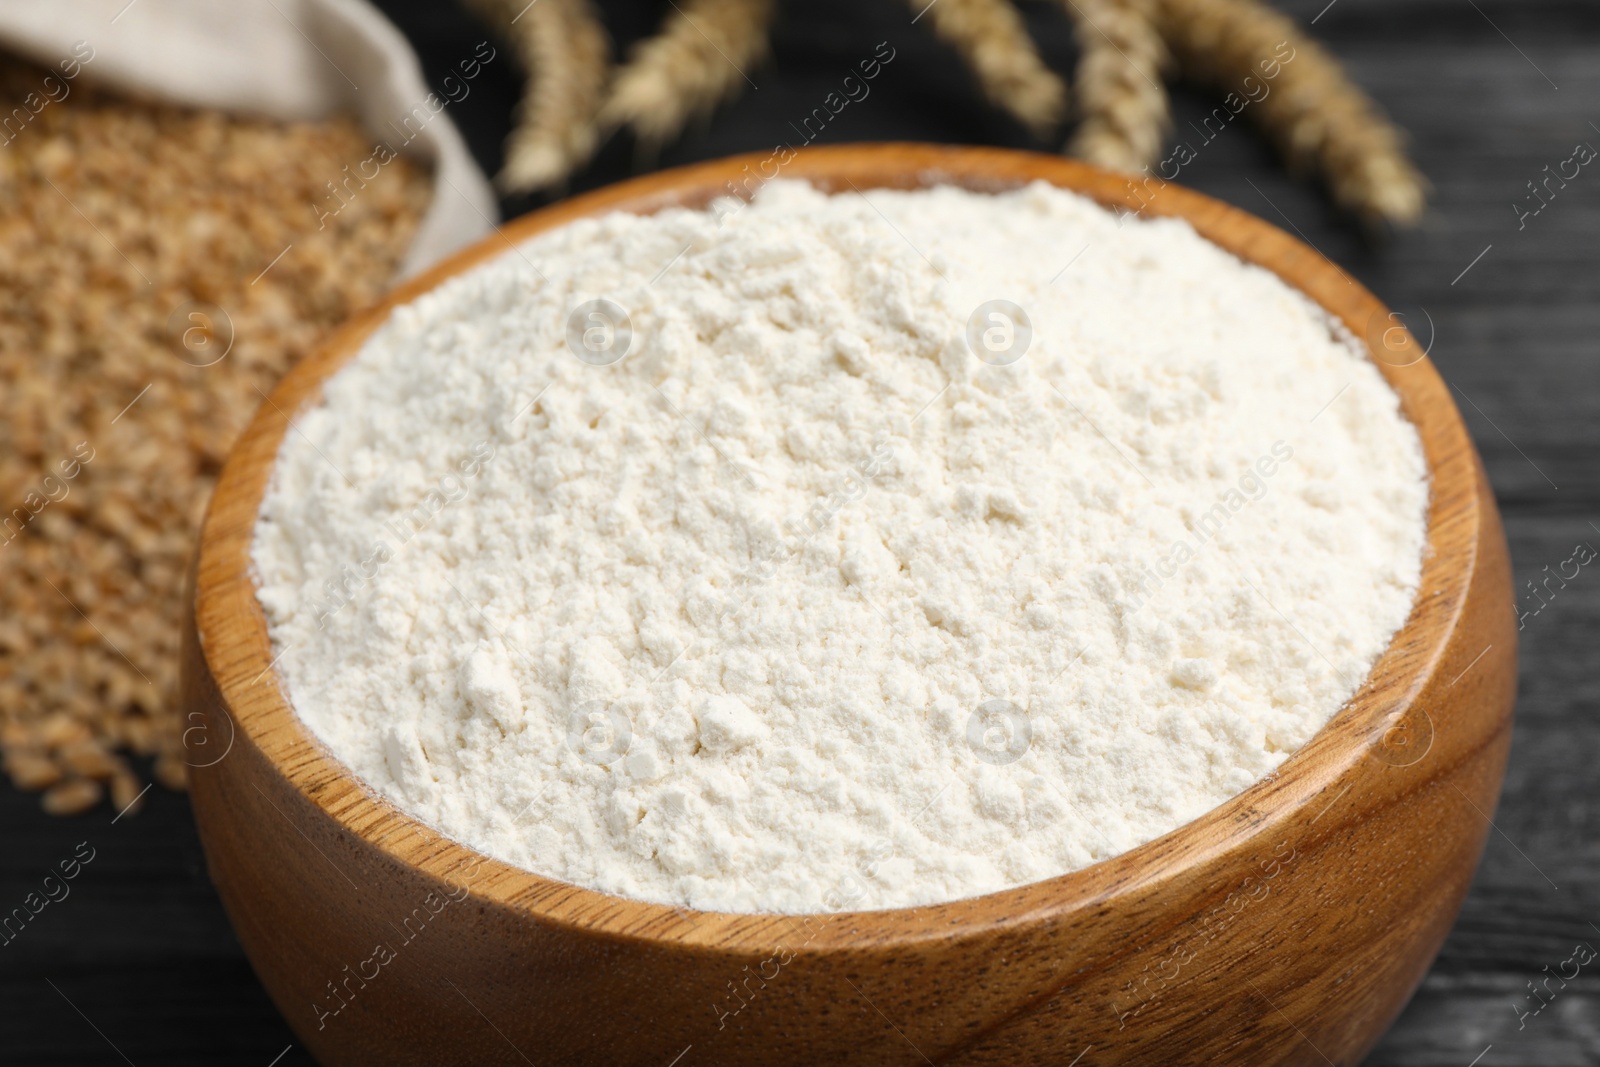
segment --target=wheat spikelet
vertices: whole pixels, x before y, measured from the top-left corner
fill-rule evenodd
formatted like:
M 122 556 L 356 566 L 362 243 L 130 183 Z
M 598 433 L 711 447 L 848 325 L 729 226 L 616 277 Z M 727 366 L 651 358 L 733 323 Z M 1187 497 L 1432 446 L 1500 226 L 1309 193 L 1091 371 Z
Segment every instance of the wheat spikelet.
M 1157 24 L 1156 0 L 1063 0 L 1074 22 L 1075 36 L 1082 52 L 1074 88 L 1081 121 L 1067 148 L 1073 154 L 1105 168 L 1134 173 L 1157 161 L 1170 120 L 1168 99 L 1161 76 L 1169 57 Z
M 1161 0 L 1163 32 L 1186 73 L 1221 90 L 1244 94 L 1246 76 L 1267 87 L 1267 95 L 1249 106 L 1253 117 L 1279 145 L 1292 167 L 1314 168 L 1322 174 L 1336 202 L 1369 222 L 1381 220 L 1400 225 L 1412 223 L 1423 213 L 1426 183 L 1403 152 L 1403 135 L 1348 78 L 1338 63 L 1319 45 L 1302 34 L 1292 21 L 1253 0 Z M 1276 68 L 1275 79 L 1264 75 Z
M 557 184 L 592 155 L 599 141 L 596 119 L 609 71 L 609 41 L 588 0 L 466 0 L 512 42 L 528 75 L 513 130 L 507 139 L 505 164 L 496 181 L 505 191 L 524 192 Z
M 935 0 L 931 5 L 924 0 L 911 0 L 911 6 L 929 19 L 936 34 L 959 51 L 976 78 L 987 98 L 1026 125 L 1037 136 L 1047 136 L 1061 120 L 1067 94 L 1064 82 L 1043 63 L 1018 12 L 1008 0 Z
M 690 118 L 706 114 L 749 82 L 748 71 L 766 57 L 769 47 L 768 32 L 774 9 L 773 0 L 683 0 L 674 3 L 658 35 L 639 44 L 619 72 L 599 114 L 603 127 L 631 126 L 643 144 L 656 147 L 678 135 Z

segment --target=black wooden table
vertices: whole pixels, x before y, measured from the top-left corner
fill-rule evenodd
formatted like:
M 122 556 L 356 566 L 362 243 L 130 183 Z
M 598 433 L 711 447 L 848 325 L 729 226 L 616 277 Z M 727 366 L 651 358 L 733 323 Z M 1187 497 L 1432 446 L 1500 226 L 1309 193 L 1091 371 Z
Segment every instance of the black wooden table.
M 1547 603 L 1534 600 L 1523 584 L 1572 556 L 1580 542 L 1600 546 L 1600 374 L 1595 366 L 1600 320 L 1600 170 L 1589 166 L 1536 216 L 1518 220 L 1527 186 L 1585 142 L 1600 147 L 1600 4 L 1519 0 L 1294 0 L 1284 6 L 1317 33 L 1414 136 L 1415 156 L 1435 187 L 1424 226 L 1381 248 L 1370 247 L 1308 187 L 1288 177 L 1252 130 L 1231 127 L 1184 170 L 1183 181 L 1301 234 L 1407 316 L 1453 389 L 1502 503 L 1525 611 L 1518 718 L 1509 773 L 1481 868 L 1457 925 L 1418 994 L 1368 1063 L 1411 1067 L 1527 1064 L 1548 1067 L 1600 1063 L 1600 958 L 1563 983 L 1578 943 L 1600 947 L 1600 729 L 1594 647 L 1600 635 L 1600 568 L 1586 567 Z M 254 979 L 208 882 L 186 798 L 153 789 L 143 812 L 114 823 L 105 809 L 71 821 L 43 817 L 34 798 L 0 788 L 0 909 L 9 910 L 82 843 L 95 855 L 61 902 L 51 905 L 0 953 L 0 1063 L 299 1064 L 311 1062 Z M 829 125 L 822 140 L 912 139 L 1031 146 L 1023 130 L 984 107 L 956 62 L 896 0 L 784 0 L 772 65 L 752 73 L 759 86 L 654 163 L 665 165 L 773 146 L 876 41 L 889 40 L 899 53 L 866 100 Z M 483 37 L 483 30 L 442 0 L 387 0 L 382 5 L 416 43 L 436 79 Z M 519 84 L 509 64 L 492 64 L 453 113 L 484 165 L 493 172 Z M 1058 5 L 1031 4 L 1027 14 L 1051 64 L 1069 72 L 1075 55 Z M 644 165 L 626 141 L 613 144 L 572 184 L 576 190 L 610 182 Z M 607 3 L 611 30 L 625 42 L 645 32 L 666 3 Z M 1179 134 L 1211 106 L 1201 96 L 1178 95 Z M 521 200 L 504 205 L 508 216 L 538 205 Z

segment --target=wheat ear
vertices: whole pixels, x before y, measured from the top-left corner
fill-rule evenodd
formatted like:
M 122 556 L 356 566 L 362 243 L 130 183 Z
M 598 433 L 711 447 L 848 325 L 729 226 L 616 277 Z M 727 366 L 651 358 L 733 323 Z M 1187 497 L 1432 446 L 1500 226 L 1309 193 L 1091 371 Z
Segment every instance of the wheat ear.
M 1169 56 L 1159 28 L 1155 0 L 1063 0 L 1073 21 L 1081 56 L 1074 85 L 1080 123 L 1067 147 L 1072 154 L 1103 167 L 1124 172 L 1137 172 L 1156 161 L 1171 120 L 1167 93 L 1162 78 Z
M 513 130 L 506 142 L 506 158 L 496 183 L 507 192 L 525 192 L 557 184 L 590 158 L 599 142 L 596 119 L 610 67 L 610 42 L 589 0 L 466 0 L 512 43 L 527 74 Z
M 1010 113 L 1041 138 L 1051 133 L 1062 118 L 1067 96 L 1065 82 L 1044 64 L 1016 8 L 1007 0 L 913 0 L 910 5 L 928 18 L 936 35 L 957 49 L 973 73 L 990 102 Z
M 1416 222 L 1425 207 L 1426 182 L 1404 153 L 1404 135 L 1348 77 L 1335 59 L 1286 17 L 1253 0 L 1162 0 L 1163 32 L 1186 74 L 1250 102 L 1250 114 L 1280 147 L 1292 167 L 1319 170 L 1338 204 L 1366 220 L 1402 225 Z
M 657 146 L 675 137 L 692 117 L 707 114 L 750 82 L 748 74 L 769 53 L 768 30 L 773 16 L 774 0 L 683 0 L 674 3 L 658 35 L 639 44 L 618 74 L 600 112 L 600 123 L 608 128 L 630 125 L 643 144 Z

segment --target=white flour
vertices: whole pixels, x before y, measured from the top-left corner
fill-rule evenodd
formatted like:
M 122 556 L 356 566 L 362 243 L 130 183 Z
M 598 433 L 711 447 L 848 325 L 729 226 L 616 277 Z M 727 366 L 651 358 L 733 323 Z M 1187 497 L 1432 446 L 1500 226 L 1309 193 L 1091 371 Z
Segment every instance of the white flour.
M 537 239 L 396 312 L 286 436 L 253 546 L 261 594 L 288 694 L 309 728 L 368 785 L 444 833 L 520 867 L 618 895 L 716 910 L 793 912 L 907 906 L 997 890 L 1086 866 L 1174 829 L 1263 777 L 1346 702 L 1409 611 L 1419 580 L 1428 484 L 1418 439 L 1382 378 L 1303 296 L 1167 220 L 1118 222 L 1086 200 L 1041 185 L 995 198 L 953 190 L 826 197 L 799 183 L 771 183 L 747 209 L 585 220 Z M 598 352 L 567 346 L 569 313 L 596 298 L 627 309 L 633 334 L 606 353 L 603 320 L 579 320 Z M 1006 321 L 981 317 L 966 340 L 973 310 L 997 298 L 1022 307 L 1032 325 L 1026 354 L 1005 366 Z

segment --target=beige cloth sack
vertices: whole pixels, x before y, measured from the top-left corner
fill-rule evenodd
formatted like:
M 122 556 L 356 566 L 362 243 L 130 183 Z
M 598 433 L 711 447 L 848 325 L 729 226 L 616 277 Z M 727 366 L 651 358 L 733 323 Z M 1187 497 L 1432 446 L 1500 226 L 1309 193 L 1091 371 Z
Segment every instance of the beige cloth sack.
M 498 215 L 494 193 L 449 117 L 447 100 L 430 92 L 414 52 L 399 30 L 365 0 L 0 0 L 0 44 L 52 68 L 77 55 L 92 54 L 80 72 L 107 86 L 174 103 L 210 107 L 281 120 L 321 119 L 340 112 L 353 114 L 374 137 L 400 153 L 430 164 L 435 178 L 434 196 L 400 268 L 401 277 L 415 273 L 492 230 Z

